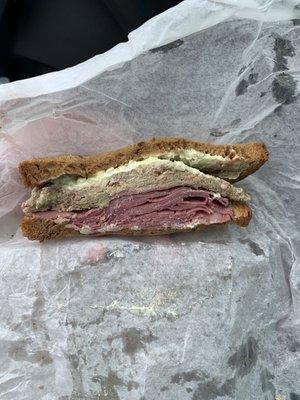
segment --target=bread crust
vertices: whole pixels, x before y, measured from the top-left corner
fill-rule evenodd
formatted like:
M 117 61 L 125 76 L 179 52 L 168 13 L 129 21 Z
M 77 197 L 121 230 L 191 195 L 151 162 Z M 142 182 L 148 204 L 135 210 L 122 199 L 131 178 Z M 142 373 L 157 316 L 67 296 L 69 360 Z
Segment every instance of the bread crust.
M 240 226 L 244 227 L 249 224 L 252 214 L 250 207 L 247 204 L 239 202 L 231 202 L 231 207 L 233 211 L 234 215 L 233 221 L 227 222 L 220 224 L 213 224 L 209 225 L 199 224 L 192 228 L 180 229 L 181 228 L 176 229 L 154 230 L 149 229 L 137 230 L 125 229 L 121 231 L 106 233 L 99 233 L 88 235 L 84 235 L 73 229 L 65 228 L 67 223 L 57 224 L 52 220 L 40 219 L 28 216 L 24 217 L 21 224 L 22 231 L 24 236 L 31 240 L 37 240 L 41 242 L 47 240 L 66 237 L 85 236 L 110 236 L 114 235 L 123 236 L 133 236 L 156 235 L 162 235 L 180 232 L 198 231 L 203 229 L 208 226 L 217 225 L 225 225 L 229 223 L 234 223 Z
M 71 174 L 86 178 L 96 173 L 97 171 L 119 166 L 127 163 L 131 160 L 139 160 L 152 155 L 179 149 L 187 149 L 191 148 L 204 153 L 212 155 L 217 155 L 231 158 L 235 157 L 240 159 L 246 164 L 238 178 L 229 181 L 232 182 L 240 180 L 254 172 L 268 160 L 268 152 L 264 143 L 258 142 L 229 145 L 218 145 L 198 142 L 181 138 L 162 138 L 156 139 L 154 138 L 146 142 L 141 142 L 115 151 L 89 156 L 69 155 L 54 157 L 49 157 L 27 160 L 20 163 L 19 169 L 24 185 L 32 188 L 54 179 L 64 174 Z

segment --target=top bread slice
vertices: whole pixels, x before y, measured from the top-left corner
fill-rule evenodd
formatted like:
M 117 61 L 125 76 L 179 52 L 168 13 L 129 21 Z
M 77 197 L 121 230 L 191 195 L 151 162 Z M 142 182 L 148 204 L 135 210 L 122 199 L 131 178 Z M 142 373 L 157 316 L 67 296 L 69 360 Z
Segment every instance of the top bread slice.
M 264 164 L 268 158 L 268 152 L 265 145 L 259 142 L 255 143 L 251 143 L 228 145 L 218 145 L 198 142 L 181 138 L 155 138 L 145 142 L 141 142 L 118 150 L 100 154 L 88 156 L 72 155 L 49 157 L 27 160 L 20 163 L 19 169 L 25 186 L 33 188 L 55 179 L 62 175 L 67 174 L 74 175 L 87 178 L 100 170 L 105 170 L 112 167 L 114 168 L 127 163 L 132 160 L 137 161 L 144 159 L 151 156 L 159 156 L 165 153 L 192 149 L 208 155 L 219 156 L 232 160 L 232 162 L 238 160 L 241 166 L 238 178 L 228 178 L 228 182 L 234 182 L 240 180 L 254 172 Z

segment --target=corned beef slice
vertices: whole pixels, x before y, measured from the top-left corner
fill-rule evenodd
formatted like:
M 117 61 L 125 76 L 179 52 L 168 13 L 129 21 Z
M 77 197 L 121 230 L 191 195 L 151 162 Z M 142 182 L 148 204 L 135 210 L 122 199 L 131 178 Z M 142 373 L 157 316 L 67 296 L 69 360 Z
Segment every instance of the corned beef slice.
M 233 218 L 233 213 L 229 205 L 229 200 L 210 191 L 202 189 L 195 189 L 188 187 L 176 187 L 170 189 L 131 195 L 124 195 L 114 199 L 110 203 L 106 208 L 95 208 L 87 211 L 63 212 L 53 211 L 37 212 L 32 214 L 33 217 L 38 218 L 57 219 L 67 221 L 67 226 L 76 230 L 89 233 L 107 231 L 116 231 L 126 229 L 163 229 L 167 227 L 182 227 L 190 225 L 203 224 L 207 225 L 217 223 L 223 223 L 229 221 Z

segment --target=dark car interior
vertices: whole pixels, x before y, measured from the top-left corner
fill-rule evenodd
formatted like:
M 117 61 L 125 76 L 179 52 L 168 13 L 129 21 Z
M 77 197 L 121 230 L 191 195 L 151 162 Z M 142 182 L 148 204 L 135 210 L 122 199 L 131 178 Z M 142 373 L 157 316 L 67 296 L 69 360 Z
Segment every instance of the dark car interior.
M 117 44 L 126 41 L 128 33 L 135 29 L 152 17 L 179 3 L 178 0 L 29 0 L 0 0 L 0 77 L 6 81 L 12 81 L 31 77 L 58 70 L 75 65 L 108 50 Z

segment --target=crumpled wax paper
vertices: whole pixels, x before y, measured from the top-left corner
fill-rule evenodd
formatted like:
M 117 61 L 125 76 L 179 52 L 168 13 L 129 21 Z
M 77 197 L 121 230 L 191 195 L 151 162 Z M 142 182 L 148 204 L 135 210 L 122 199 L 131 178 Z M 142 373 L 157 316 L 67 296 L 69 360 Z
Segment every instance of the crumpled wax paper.
M 0 238 L 1 303 L 0 312 L 0 398 L 7 400 L 78 400 L 209 400 L 214 399 L 261 400 L 300 400 L 300 343 L 299 320 L 300 290 L 299 254 L 299 140 L 300 104 L 299 90 L 300 58 L 299 11 L 293 2 L 251 1 L 227 1 L 187 1 L 148 22 L 130 35 L 128 42 L 78 66 L 57 73 L 0 86 L 1 110 L 0 177 Z M 17 163 L 26 158 L 67 153 L 89 154 L 119 147 L 154 136 L 175 135 L 218 143 L 227 143 L 263 140 L 270 150 L 270 160 L 263 168 L 240 184 L 252 194 L 253 219 L 246 230 L 236 227 L 210 228 L 200 233 L 151 238 L 89 238 L 69 239 L 41 244 L 25 240 L 17 229 L 20 218 L 20 203 L 28 193 L 21 183 L 17 170 Z

